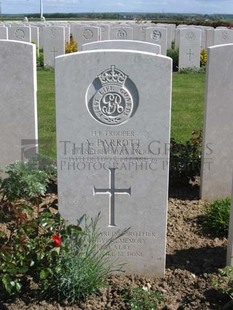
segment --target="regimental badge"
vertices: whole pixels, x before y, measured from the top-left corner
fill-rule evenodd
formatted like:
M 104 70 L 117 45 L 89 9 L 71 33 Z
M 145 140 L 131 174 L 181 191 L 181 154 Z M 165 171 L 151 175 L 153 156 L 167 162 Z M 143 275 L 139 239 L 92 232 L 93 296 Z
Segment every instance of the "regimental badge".
M 139 98 L 137 89 L 135 85 L 124 72 L 116 68 L 114 64 L 110 67 L 97 76 L 93 83 L 89 87 L 87 91 L 86 98 L 86 102 L 88 110 L 94 119 L 103 124 L 108 125 L 118 125 L 126 122 L 132 117 L 136 110 L 138 105 Z

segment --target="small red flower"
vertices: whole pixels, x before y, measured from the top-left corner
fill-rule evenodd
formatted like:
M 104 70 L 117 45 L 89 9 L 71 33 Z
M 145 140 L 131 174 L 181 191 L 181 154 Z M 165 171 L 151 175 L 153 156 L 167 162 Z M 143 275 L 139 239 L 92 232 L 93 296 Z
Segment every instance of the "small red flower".
M 62 243 L 61 237 L 57 235 L 53 235 L 51 238 L 53 241 L 55 247 L 60 247 L 61 245 L 61 241 Z

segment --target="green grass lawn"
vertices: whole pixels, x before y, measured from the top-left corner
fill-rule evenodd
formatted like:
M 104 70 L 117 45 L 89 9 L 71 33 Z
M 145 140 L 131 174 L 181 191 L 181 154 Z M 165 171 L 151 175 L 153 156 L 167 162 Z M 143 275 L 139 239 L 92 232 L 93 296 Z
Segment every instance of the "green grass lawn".
M 38 116 L 39 138 L 39 150 L 40 154 L 48 156 L 54 158 L 56 157 L 56 130 L 55 107 L 55 91 L 54 70 L 48 70 L 38 69 L 37 73 L 38 85 Z
M 205 92 L 205 74 L 179 73 L 173 73 L 172 101 L 171 135 L 176 141 L 185 142 L 191 138 L 192 130 L 201 130 L 203 127 L 204 98 Z
M 196 129 L 199 130 L 203 128 L 204 93 L 205 89 L 205 74 L 195 74 L 189 73 L 183 74 L 177 73 L 173 73 L 172 107 L 172 116 L 171 135 L 176 141 L 184 142 L 191 138 L 192 130 Z M 39 132 L 39 146 L 40 154 L 46 155 L 55 158 L 56 156 L 56 136 L 55 113 L 55 101 L 54 78 L 54 71 L 48 70 L 38 69 L 38 110 Z

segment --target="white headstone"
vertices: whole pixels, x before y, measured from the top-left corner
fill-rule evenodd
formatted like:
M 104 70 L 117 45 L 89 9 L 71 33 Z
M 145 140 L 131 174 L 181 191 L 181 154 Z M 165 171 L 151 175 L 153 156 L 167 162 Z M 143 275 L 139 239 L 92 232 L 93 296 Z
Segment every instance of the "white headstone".
M 164 28 L 155 27 L 151 28 L 150 27 L 145 30 L 146 34 L 146 42 L 148 42 L 160 45 L 161 47 L 161 53 L 162 55 L 166 55 L 167 53 L 167 30 L 168 29 Z
M 179 69 L 191 67 L 195 67 L 199 68 L 200 67 L 200 63 L 201 41 L 201 31 L 200 29 L 192 28 L 181 28 L 179 32 L 180 41 L 179 44 Z
M 109 40 L 110 38 L 110 24 L 102 24 L 98 27 L 100 27 L 101 36 L 100 34 L 101 40 Z
M 32 41 L 30 42 L 36 44 L 37 52 L 38 55 L 39 53 L 39 28 L 35 26 L 31 26 L 31 39 Z
M 206 48 L 207 48 L 214 45 L 214 28 L 210 29 L 207 29 L 206 32 Z
M 76 41 L 78 45 L 78 49 L 80 52 L 82 44 L 89 43 L 94 41 L 98 41 L 102 38 L 100 36 L 101 34 L 100 29 L 99 27 L 91 26 L 77 26 L 73 28 L 73 30 L 72 34 L 75 41 Z
M 233 43 L 233 31 L 232 29 L 222 28 L 224 29 L 219 28 L 221 29 L 215 29 L 214 32 L 214 45 L 226 44 Z
M 205 111 L 204 123 L 203 144 L 202 165 L 201 188 L 201 198 L 211 200 L 224 198 L 231 195 L 231 185 L 233 170 L 233 145 L 232 141 L 233 133 L 233 106 L 232 102 L 233 88 L 233 71 L 230 65 L 233 61 L 233 44 L 226 45 L 221 45 L 208 48 L 207 81 L 206 88 Z
M 174 40 L 175 33 L 174 35 L 174 26 L 176 25 L 172 24 L 167 24 L 160 23 L 156 24 L 156 27 L 162 28 L 166 28 L 167 30 L 167 36 L 166 34 L 167 40 L 167 48 L 170 49 L 172 45 L 172 41 Z
M 113 25 L 110 29 L 110 40 L 133 40 L 133 29 L 132 27 L 120 26 L 116 27 L 115 25 L 113 28 Z
M 119 262 L 126 263 L 125 269 L 127 273 L 133 273 L 147 275 L 163 275 L 165 266 L 166 226 L 168 190 L 168 166 L 169 156 L 166 146 L 170 139 L 171 79 L 171 59 L 166 57 L 150 53 L 124 50 L 99 50 L 77 53 L 70 55 L 56 58 L 56 99 L 57 121 L 57 150 L 59 201 L 59 210 L 64 217 L 74 224 L 85 214 L 92 218 L 96 217 L 99 212 L 101 216 L 99 224 L 102 234 L 102 240 L 106 240 L 118 231 L 130 228 L 128 232 L 111 247 L 111 257 Z
M 65 42 L 70 42 L 70 35 L 71 35 L 70 31 L 70 27 L 69 26 L 65 26 Z
M 145 41 L 145 33 L 146 35 L 145 31 L 147 27 L 144 25 L 139 24 L 135 24 L 134 26 L 133 24 L 133 39 L 139 41 Z
M 36 62 L 36 48 L 34 44 L 15 41 L 0 40 L 0 66 L 1 70 L 0 81 L 0 111 L 0 143 L 1 147 L 0 154 L 0 167 L 3 168 L 7 165 L 14 162 L 28 159 L 29 155 L 35 154 L 37 150 L 38 137 L 37 128 L 37 100 L 36 93 L 37 89 Z
M 212 35 L 214 31 L 214 28 L 206 26 L 204 26 L 200 27 L 200 28 L 202 32 L 201 35 L 201 50 L 206 50 L 207 48 L 208 47 L 213 45 L 212 43 L 210 46 L 211 38 L 213 38 L 213 35 Z
M 83 51 L 91 50 L 104 49 L 118 49 L 135 50 L 148 52 L 152 53 L 161 54 L 161 46 L 156 44 L 146 42 L 131 40 L 107 40 L 105 41 L 100 41 L 84 44 L 83 43 L 82 50 Z
M 44 43 L 43 41 L 44 55 L 44 65 L 50 67 L 54 67 L 54 65 L 55 57 L 61 55 L 65 54 L 65 28 L 63 27 L 55 27 L 49 26 L 51 27 L 45 27 L 43 30 L 43 37 Z
M 10 40 L 14 40 L 26 42 L 31 43 L 31 28 L 29 27 L 22 27 L 12 26 L 8 28 L 8 39 Z

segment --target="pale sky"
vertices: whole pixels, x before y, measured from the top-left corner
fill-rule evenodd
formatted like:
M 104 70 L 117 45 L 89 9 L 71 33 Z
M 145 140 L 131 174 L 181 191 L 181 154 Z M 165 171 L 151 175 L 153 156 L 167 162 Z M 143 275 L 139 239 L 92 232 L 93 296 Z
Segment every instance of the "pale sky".
M 233 0 L 0 0 L 1 9 L 3 14 L 30 13 L 40 13 L 40 1 L 42 1 L 44 13 L 57 13 L 88 12 L 132 12 L 171 13 L 185 13 L 220 14 L 224 13 L 229 14 L 233 14 Z

